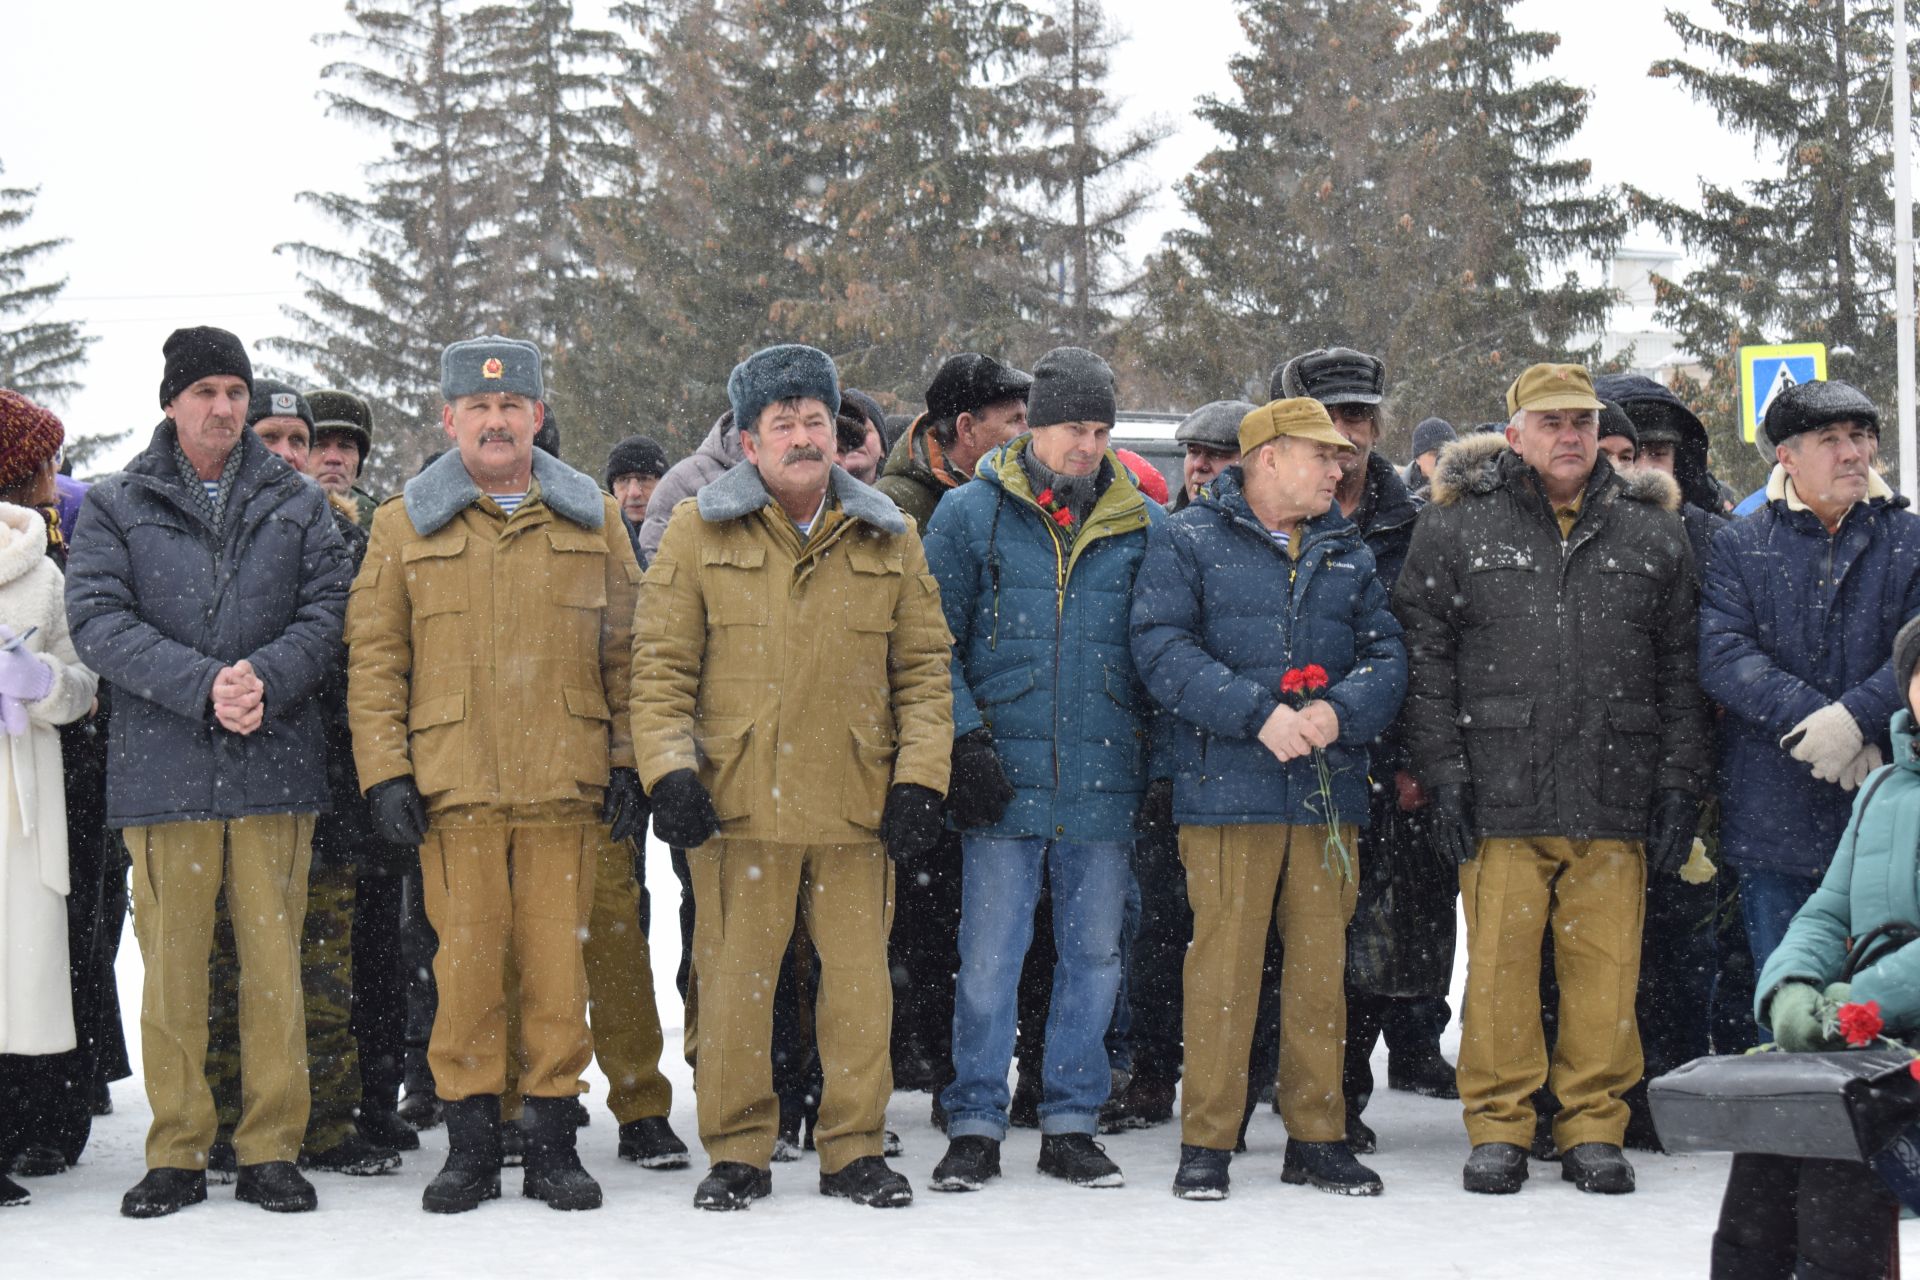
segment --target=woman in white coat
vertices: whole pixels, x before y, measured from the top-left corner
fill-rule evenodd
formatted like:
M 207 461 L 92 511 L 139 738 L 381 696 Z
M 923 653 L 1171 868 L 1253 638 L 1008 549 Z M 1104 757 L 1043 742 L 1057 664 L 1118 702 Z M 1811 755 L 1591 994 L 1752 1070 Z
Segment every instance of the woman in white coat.
M 67 628 L 62 572 L 48 556 L 46 520 L 36 510 L 0 501 L 0 1055 L 43 1056 L 71 1050 L 76 1044 L 68 950 L 68 858 L 61 748 L 57 727 L 86 714 L 96 694 L 97 676 L 78 662 Z M 0 1204 L 24 1202 L 25 1193 L 3 1176 L 17 1140 L 12 1131 L 23 1118 L 0 1114 Z M 8 416 L 19 396 L 0 391 L 0 439 L 10 435 Z

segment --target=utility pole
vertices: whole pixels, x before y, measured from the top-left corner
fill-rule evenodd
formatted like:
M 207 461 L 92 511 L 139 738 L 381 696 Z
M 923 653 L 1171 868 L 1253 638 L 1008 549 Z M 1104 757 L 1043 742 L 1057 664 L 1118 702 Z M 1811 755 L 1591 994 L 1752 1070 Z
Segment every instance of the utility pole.
M 1894 0 L 1892 97 L 1893 101 L 1895 204 L 1897 355 L 1898 362 L 1897 409 L 1900 491 L 1909 497 L 1918 495 L 1915 417 L 1915 367 L 1914 244 L 1911 201 L 1911 110 L 1912 88 L 1908 60 L 1907 0 Z

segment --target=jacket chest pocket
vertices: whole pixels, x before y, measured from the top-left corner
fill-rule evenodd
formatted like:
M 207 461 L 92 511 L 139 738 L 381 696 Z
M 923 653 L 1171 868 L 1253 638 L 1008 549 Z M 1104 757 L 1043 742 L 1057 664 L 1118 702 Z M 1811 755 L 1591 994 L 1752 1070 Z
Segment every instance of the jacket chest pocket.
M 1670 589 L 1670 584 L 1662 578 L 1661 567 L 1631 553 L 1608 553 L 1597 566 L 1596 585 L 1601 615 L 1627 625 L 1650 628 Z
M 709 626 L 718 628 L 767 626 L 769 610 L 769 588 L 765 548 L 752 546 L 702 547 L 701 555 L 704 583 L 703 595 Z
M 1465 578 L 1466 593 L 1473 620 L 1479 624 L 1491 619 L 1521 617 L 1549 607 L 1550 583 L 1536 557 L 1522 547 L 1498 546 L 1473 548 L 1468 554 Z
M 607 545 L 601 536 L 583 530 L 555 529 L 547 531 L 546 538 L 551 553 L 550 572 L 544 575 L 544 581 L 554 603 L 560 607 L 593 610 L 603 609 L 607 603 L 606 578 L 605 574 Z
M 409 544 L 402 548 L 402 559 L 410 605 L 415 618 L 425 618 L 443 614 L 465 612 L 469 607 L 468 565 L 464 555 L 468 537 L 462 533 Z

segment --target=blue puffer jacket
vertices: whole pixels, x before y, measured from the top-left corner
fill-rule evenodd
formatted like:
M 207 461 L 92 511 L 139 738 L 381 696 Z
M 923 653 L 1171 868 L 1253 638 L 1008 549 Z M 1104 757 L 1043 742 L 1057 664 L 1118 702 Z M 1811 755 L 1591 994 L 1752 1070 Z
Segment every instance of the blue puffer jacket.
M 1018 457 L 1031 441 L 1024 435 L 988 454 L 977 466 L 977 480 L 944 495 L 929 524 L 924 543 L 955 645 L 952 682 L 955 737 L 987 726 L 1016 795 L 1001 822 L 979 834 L 1107 841 L 1132 839 L 1146 777 L 1152 707 L 1137 679 L 1128 641 L 1128 608 L 1151 526 L 1166 519 L 1160 507 L 1142 495 L 1110 453 L 1105 464 L 1114 476 L 1069 547 L 1034 498 Z
M 1840 979 L 1850 943 L 1887 922 L 1920 926 L 1920 755 L 1916 755 L 1915 726 L 1911 711 L 1901 710 L 1892 722 L 1894 763 L 1870 777 L 1853 804 L 1851 816 L 1820 887 L 1795 916 L 1782 943 L 1769 957 L 1756 984 L 1755 1013 L 1761 1022 L 1773 995 L 1784 982 L 1805 980 L 1821 987 Z M 1851 998 L 1857 1002 L 1878 1001 L 1890 1034 L 1901 1036 L 1920 1031 L 1920 941 L 1887 950 L 1851 978 Z
M 1200 498 L 1153 532 L 1130 612 L 1134 657 L 1151 696 L 1179 719 L 1170 732 L 1177 822 L 1202 825 L 1257 823 L 1320 825 L 1317 770 L 1310 755 L 1282 764 L 1256 739 L 1260 729 L 1281 701 L 1280 684 L 1287 669 L 1319 664 L 1331 681 L 1324 695 L 1339 716 L 1340 738 L 1327 753 L 1337 820 L 1364 826 L 1368 823 L 1368 742 L 1392 724 L 1406 692 L 1406 654 L 1372 555 L 1356 526 L 1335 508 L 1302 526 L 1300 557 L 1292 561 L 1254 516 L 1240 488 L 1241 470 L 1234 466 L 1213 481 Z
M 1806 716 L 1837 700 L 1849 710 L 1868 741 L 1890 750 L 1884 727 L 1903 703 L 1890 666 L 1894 636 L 1904 622 L 1920 612 L 1920 517 L 1906 511 L 1906 500 L 1883 494 L 1855 506 L 1831 538 L 1812 511 L 1788 509 L 1777 471 L 1770 501 L 1751 516 L 1717 530 L 1703 575 L 1700 609 L 1699 680 L 1704 691 L 1728 712 L 1722 723 L 1719 779 L 1722 848 L 1736 866 L 1817 874 L 1826 866 L 1847 819 L 1851 797 L 1836 784 L 1818 780 L 1778 742 Z

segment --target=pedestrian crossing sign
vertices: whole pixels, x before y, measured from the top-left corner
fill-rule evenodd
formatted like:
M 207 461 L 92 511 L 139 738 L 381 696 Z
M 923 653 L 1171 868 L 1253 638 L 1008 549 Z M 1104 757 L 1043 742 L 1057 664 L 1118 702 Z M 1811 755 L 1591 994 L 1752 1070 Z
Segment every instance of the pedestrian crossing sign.
M 1810 381 L 1827 379 L 1826 346 L 1820 343 L 1744 346 L 1740 348 L 1741 428 L 1743 440 L 1752 444 L 1773 397 L 1786 388 Z

